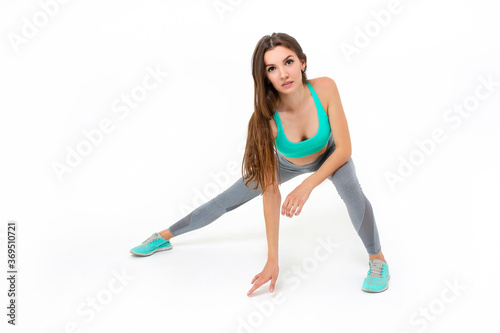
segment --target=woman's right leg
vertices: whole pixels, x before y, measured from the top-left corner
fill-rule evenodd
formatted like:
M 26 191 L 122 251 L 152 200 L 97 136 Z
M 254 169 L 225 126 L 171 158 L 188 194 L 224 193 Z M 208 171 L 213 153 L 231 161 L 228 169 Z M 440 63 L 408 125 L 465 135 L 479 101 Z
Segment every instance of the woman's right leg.
M 253 183 L 249 183 L 250 188 L 245 186 L 245 181 L 240 177 L 234 184 L 214 198 L 195 209 L 190 213 L 172 225 L 167 229 L 160 232 L 160 235 L 167 240 L 175 236 L 204 227 L 217 219 L 224 214 L 244 204 L 262 193 L 260 185 L 255 191 Z M 297 176 L 302 173 L 285 167 L 280 162 L 281 184 Z

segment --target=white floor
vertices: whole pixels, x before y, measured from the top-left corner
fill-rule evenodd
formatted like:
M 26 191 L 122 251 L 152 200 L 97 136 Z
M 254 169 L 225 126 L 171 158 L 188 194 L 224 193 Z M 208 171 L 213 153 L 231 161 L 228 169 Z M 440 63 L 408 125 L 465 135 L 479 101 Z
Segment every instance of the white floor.
M 174 238 L 172 250 L 141 258 L 127 252 L 151 234 L 168 226 L 168 222 L 118 214 L 105 216 L 101 214 L 61 212 L 52 216 L 40 216 L 38 224 L 24 227 L 24 221 L 38 214 L 27 209 L 25 216 L 19 218 L 19 324 L 26 328 L 41 327 L 50 332 L 63 332 L 78 328 L 85 332 L 148 330 L 164 327 L 183 332 L 300 332 L 307 329 L 316 332 L 331 332 L 334 328 L 346 332 L 431 332 L 478 329 L 485 331 L 498 326 L 496 301 L 500 295 L 495 282 L 499 273 L 496 257 L 498 228 L 495 224 L 498 179 L 494 175 L 499 166 L 498 161 L 488 157 L 488 150 L 477 148 L 476 153 L 485 157 L 477 162 L 463 156 L 473 148 L 463 136 L 411 179 L 394 195 L 386 189 L 364 185 L 364 190 L 374 209 L 384 253 L 389 264 L 391 277 L 389 290 L 374 295 L 360 290 L 368 268 L 368 257 L 351 224 L 344 205 L 331 184 L 324 182 L 313 192 L 300 217 L 282 218 L 280 240 L 280 273 L 274 294 L 269 293 L 268 282 L 250 297 L 246 296 L 252 278 L 264 267 L 267 249 L 261 202 L 258 198 L 223 216 L 207 227 Z M 298 181 L 282 184 L 282 193 L 288 193 Z M 358 177 L 365 180 L 364 172 L 369 166 L 358 165 Z

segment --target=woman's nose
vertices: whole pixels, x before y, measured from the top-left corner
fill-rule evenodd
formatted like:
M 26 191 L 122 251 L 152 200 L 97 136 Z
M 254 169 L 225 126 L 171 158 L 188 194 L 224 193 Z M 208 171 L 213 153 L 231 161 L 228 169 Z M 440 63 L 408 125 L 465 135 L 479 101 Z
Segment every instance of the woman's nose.
M 284 78 L 288 78 L 288 76 L 287 71 L 283 70 L 281 70 L 281 77 Z

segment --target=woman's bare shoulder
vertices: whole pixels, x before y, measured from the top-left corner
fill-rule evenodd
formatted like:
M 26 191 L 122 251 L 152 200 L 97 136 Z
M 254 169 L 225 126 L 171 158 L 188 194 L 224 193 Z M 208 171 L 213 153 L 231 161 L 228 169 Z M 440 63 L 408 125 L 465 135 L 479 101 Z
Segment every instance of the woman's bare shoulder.
M 332 78 L 325 76 L 321 77 L 315 78 L 314 79 L 308 80 L 311 84 L 322 104 L 328 115 L 328 101 L 330 100 L 329 95 L 332 89 L 332 86 L 335 86 L 335 82 Z
M 334 80 L 332 78 L 325 76 L 321 77 L 307 80 L 311 83 L 311 84 L 315 90 L 319 90 L 322 91 L 327 90 L 333 85 L 331 84 L 335 84 Z

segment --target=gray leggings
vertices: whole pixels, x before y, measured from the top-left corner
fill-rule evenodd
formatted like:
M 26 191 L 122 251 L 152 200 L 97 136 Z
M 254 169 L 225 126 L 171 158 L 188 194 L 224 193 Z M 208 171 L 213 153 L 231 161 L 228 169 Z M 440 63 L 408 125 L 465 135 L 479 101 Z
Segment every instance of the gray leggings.
M 365 247 L 370 255 L 377 254 L 381 248 L 377 227 L 371 205 L 362 190 L 357 178 L 353 161 L 351 157 L 349 160 L 332 174 L 328 178 L 335 186 L 338 193 L 346 205 L 350 219 Z M 234 184 L 211 200 L 203 204 L 169 227 L 169 231 L 175 236 L 206 226 L 224 214 L 244 204 L 262 193 L 260 185 L 254 192 L 252 186 L 246 187 L 241 176 Z M 331 134 L 326 151 L 313 162 L 305 165 L 295 165 L 287 160 L 278 152 L 280 162 L 281 184 L 303 173 L 311 173 L 317 171 L 323 163 L 335 150 L 335 144 Z

